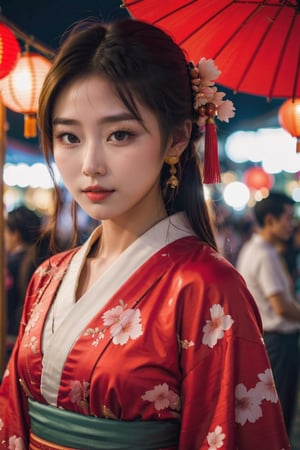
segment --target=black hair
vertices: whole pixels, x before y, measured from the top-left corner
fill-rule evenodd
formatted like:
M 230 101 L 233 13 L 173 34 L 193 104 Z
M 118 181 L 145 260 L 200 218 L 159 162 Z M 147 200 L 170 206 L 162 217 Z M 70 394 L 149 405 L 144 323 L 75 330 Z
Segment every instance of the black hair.
M 42 221 L 40 216 L 32 210 L 22 205 L 8 212 L 6 220 L 6 227 L 13 232 L 17 231 L 19 234 L 23 243 L 31 245 L 37 242 L 40 237 L 41 225 Z
M 264 226 L 266 216 L 270 214 L 274 216 L 277 220 L 284 212 L 286 205 L 294 205 L 294 200 L 284 193 L 280 192 L 272 191 L 269 194 L 269 196 L 256 203 L 254 207 L 254 213 L 257 223 L 260 227 Z
M 193 108 L 192 91 L 187 62 L 183 52 L 170 36 L 155 26 L 136 20 L 127 19 L 106 24 L 94 20 L 82 21 L 73 28 L 63 43 L 46 78 L 40 97 L 38 116 L 43 150 L 49 167 L 51 166 L 52 148 L 52 116 L 54 104 L 61 91 L 72 82 L 89 75 L 98 75 L 108 80 L 114 88 L 117 94 L 131 113 L 142 122 L 136 101 L 141 103 L 156 115 L 160 128 L 163 146 L 173 132 L 183 126 L 186 120 L 191 120 L 193 124 L 189 142 L 178 163 L 179 185 L 177 189 L 165 188 L 167 179 L 170 175 L 170 169 L 167 164 L 163 164 L 160 181 L 166 209 L 169 215 L 181 211 L 185 211 L 193 229 L 200 238 L 216 249 L 216 245 L 204 196 L 199 156 L 197 152 L 196 143 L 200 135 L 198 126 L 195 122 L 197 114 Z M 55 218 L 59 212 L 60 201 L 57 200 Z M 59 191 L 56 186 L 56 193 L 59 198 Z

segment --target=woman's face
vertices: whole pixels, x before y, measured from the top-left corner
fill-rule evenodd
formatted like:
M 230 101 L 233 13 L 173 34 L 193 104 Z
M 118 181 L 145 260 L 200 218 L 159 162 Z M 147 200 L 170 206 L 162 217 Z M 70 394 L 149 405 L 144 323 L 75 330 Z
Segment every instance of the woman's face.
M 91 76 L 73 82 L 59 95 L 54 105 L 53 116 L 53 148 L 54 158 L 65 185 L 79 205 L 92 217 L 97 220 L 125 218 L 133 218 L 133 214 L 157 208 L 158 204 L 164 205 L 159 185 L 160 174 L 165 154 L 162 150 L 161 137 L 158 123 L 154 114 L 137 102 L 144 126 L 129 112 L 115 93 L 109 82 L 98 76 Z M 166 151 L 171 148 L 173 144 L 168 144 Z

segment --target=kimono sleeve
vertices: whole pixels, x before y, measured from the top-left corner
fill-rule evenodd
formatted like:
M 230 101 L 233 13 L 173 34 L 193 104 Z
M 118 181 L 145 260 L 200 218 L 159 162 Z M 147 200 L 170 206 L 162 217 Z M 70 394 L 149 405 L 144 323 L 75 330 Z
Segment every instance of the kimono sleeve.
M 179 450 L 192 450 L 238 449 L 247 450 L 288 450 L 289 445 L 282 414 L 269 362 L 261 335 L 261 321 L 254 301 L 246 287 L 244 281 L 232 266 L 220 263 L 214 264 L 211 270 L 207 267 L 200 271 L 201 275 L 194 274 L 195 280 L 186 285 L 181 293 L 182 309 L 180 315 L 180 324 L 181 364 L 183 377 L 182 388 L 182 426 Z
M 19 339 L 17 339 L 11 356 L 6 369 L 4 373 L 0 388 L 0 449 L 13 449 L 24 450 L 28 448 L 28 441 L 29 419 L 27 409 L 27 399 L 20 385 L 19 380 L 17 366 L 17 356 L 19 349 Z
M 4 374 L 0 388 L 0 449 L 7 449 L 24 450 L 28 448 L 30 421 L 28 412 L 27 395 L 28 391 L 24 384 L 24 390 L 19 381 L 22 368 L 26 373 L 30 382 L 33 375 L 30 367 L 25 364 L 21 367 L 21 362 L 25 357 L 22 359 L 23 346 L 25 345 L 23 341 L 23 336 L 26 332 L 26 326 L 36 305 L 40 302 L 48 286 L 52 293 L 50 297 L 53 298 L 56 289 L 59 285 L 67 268 L 69 262 L 78 249 L 73 249 L 68 251 L 55 255 L 41 264 L 34 273 L 29 283 L 26 293 L 18 337 L 14 346 L 13 351 Z M 35 386 L 35 392 L 39 392 L 39 386 Z
M 27 404 L 27 398 L 24 391 L 19 382 L 18 363 L 18 355 L 21 348 L 22 337 L 25 331 L 27 318 L 29 317 L 32 306 L 35 300 L 34 292 L 37 292 L 37 283 L 41 279 L 34 274 L 28 287 L 25 299 L 19 331 L 19 333 L 5 371 L 4 372 L 0 388 L 0 449 L 11 449 L 24 450 L 28 448 L 29 433 L 30 425 Z

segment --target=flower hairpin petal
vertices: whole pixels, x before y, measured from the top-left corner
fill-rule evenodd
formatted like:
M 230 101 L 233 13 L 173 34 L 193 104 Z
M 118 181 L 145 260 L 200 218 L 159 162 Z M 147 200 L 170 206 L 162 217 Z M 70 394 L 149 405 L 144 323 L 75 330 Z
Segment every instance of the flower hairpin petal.
M 218 91 L 214 81 L 220 76 L 221 72 L 217 67 L 212 59 L 201 58 L 197 65 L 192 62 L 189 63 L 189 69 L 193 94 L 193 106 L 199 115 L 197 123 L 205 134 L 205 147 L 204 158 L 203 181 L 207 184 L 216 183 L 221 181 L 220 168 L 218 154 L 218 143 L 215 119 L 216 117 L 221 121 L 228 122 L 230 118 L 234 117 L 235 113 L 235 108 L 232 101 L 228 100 L 224 100 L 226 93 Z

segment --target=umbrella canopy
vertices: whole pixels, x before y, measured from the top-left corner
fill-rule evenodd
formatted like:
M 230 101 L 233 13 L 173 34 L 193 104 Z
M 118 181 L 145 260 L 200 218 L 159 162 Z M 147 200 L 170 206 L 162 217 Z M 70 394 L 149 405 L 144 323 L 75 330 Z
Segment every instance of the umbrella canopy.
M 222 72 L 217 82 L 235 91 L 272 98 L 295 98 L 300 96 L 300 0 L 164 0 L 159 2 L 155 0 L 129 0 L 122 3 L 133 17 L 153 24 L 168 32 L 173 38 L 186 52 L 187 58 L 196 62 L 202 57 L 214 59 L 216 64 Z

